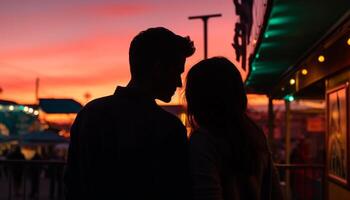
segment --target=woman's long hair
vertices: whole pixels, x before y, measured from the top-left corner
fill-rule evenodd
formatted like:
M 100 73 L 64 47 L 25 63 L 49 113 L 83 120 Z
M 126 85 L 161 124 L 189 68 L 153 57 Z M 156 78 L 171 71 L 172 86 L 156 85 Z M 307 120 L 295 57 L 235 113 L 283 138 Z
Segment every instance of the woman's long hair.
M 232 152 L 232 162 L 235 169 L 241 171 L 252 172 L 254 164 L 252 160 L 257 155 L 257 151 L 252 143 L 248 133 L 247 124 L 250 120 L 246 117 L 247 99 L 245 89 L 240 73 L 232 62 L 225 58 L 221 57 L 216 57 L 203 60 L 193 66 L 188 73 L 187 77 L 185 93 L 187 104 L 187 113 L 190 124 L 194 130 L 201 128 L 208 130 L 212 134 L 218 137 L 224 137 L 229 141 Z

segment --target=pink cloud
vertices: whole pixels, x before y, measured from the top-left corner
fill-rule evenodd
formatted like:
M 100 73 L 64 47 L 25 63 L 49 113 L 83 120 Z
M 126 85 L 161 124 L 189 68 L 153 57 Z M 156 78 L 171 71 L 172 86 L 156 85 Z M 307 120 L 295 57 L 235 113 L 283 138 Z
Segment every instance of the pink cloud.
M 94 16 L 94 14 L 98 16 L 105 16 L 109 17 L 114 16 L 127 16 L 143 14 L 150 12 L 152 9 L 149 5 L 135 4 L 118 4 L 114 3 L 116 4 L 110 4 L 89 6 L 83 7 L 81 11 L 85 12 L 90 15 L 93 14 Z
M 0 50 L 0 59 L 4 59 L 8 60 L 15 59 L 41 58 L 45 57 L 56 56 L 64 54 L 90 53 L 92 52 L 96 53 L 95 51 L 96 49 L 107 48 L 113 50 L 114 53 L 119 53 L 128 49 L 129 37 L 121 35 L 98 35 L 100 36 L 86 37 L 88 38 L 78 39 L 73 41 L 69 41 L 64 43 L 54 43 L 52 44 L 29 48 L 20 48 L 8 50 Z

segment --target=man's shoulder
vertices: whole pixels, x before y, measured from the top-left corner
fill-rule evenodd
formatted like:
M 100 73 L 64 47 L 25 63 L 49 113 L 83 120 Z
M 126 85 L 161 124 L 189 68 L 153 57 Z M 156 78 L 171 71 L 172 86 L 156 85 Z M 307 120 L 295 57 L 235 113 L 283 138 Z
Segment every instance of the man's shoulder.
M 100 125 L 102 121 L 106 122 L 105 126 L 106 125 L 111 116 L 110 111 L 112 110 L 113 106 L 113 96 L 107 96 L 99 98 L 98 98 L 88 102 L 78 114 L 76 118 L 72 127 L 78 127 L 83 128 L 87 132 L 96 128 Z
M 109 96 L 107 96 L 95 99 L 87 103 L 78 114 L 77 118 L 85 119 L 84 120 L 84 121 L 88 119 L 96 119 L 94 118 L 103 116 L 112 109 L 113 105 L 113 96 L 111 95 Z
M 97 113 L 104 112 L 110 110 L 115 104 L 115 97 L 112 95 L 108 95 L 110 96 L 106 96 L 95 99 L 87 103 L 83 108 L 81 112 L 85 114 L 86 113 L 91 113 L 89 112 Z
M 87 103 L 84 107 L 84 109 L 98 109 L 102 107 L 110 106 L 112 104 L 114 97 L 113 99 L 113 95 L 108 95 L 110 96 L 106 96 L 95 99 Z

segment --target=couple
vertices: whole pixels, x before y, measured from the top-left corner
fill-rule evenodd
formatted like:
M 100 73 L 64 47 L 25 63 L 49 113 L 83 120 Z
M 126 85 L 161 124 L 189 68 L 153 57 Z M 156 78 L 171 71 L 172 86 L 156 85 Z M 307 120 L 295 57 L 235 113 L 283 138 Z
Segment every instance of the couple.
M 240 73 L 228 59 L 218 57 L 204 60 L 193 66 L 188 74 L 185 92 L 188 108 L 188 115 L 193 132 L 188 143 L 185 127 L 178 118 L 165 111 L 155 103 L 155 98 L 168 103 L 177 87 L 182 87 L 181 75 L 184 71 L 185 60 L 194 53 L 195 49 L 191 40 L 187 37 L 182 37 L 164 28 L 159 27 L 145 30 L 138 34 L 131 43 L 129 53 L 131 79 L 126 87 L 118 87 L 113 95 L 94 100 L 86 105 L 78 115 L 72 127 L 67 167 L 65 175 L 66 196 L 68 200 L 89 199 L 156 200 L 174 200 L 197 199 L 220 200 L 243 199 L 251 200 L 262 199 L 281 199 L 278 181 L 263 132 L 245 115 L 247 100 Z

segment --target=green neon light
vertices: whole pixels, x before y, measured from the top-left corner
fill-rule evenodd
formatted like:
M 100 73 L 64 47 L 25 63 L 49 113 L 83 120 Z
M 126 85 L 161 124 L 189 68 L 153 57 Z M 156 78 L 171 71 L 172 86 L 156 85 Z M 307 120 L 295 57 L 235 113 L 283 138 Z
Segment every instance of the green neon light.
M 272 10 L 271 15 L 274 16 L 279 14 L 283 14 L 290 9 L 288 5 L 274 5 Z
M 289 23 L 294 21 L 296 19 L 290 16 L 285 16 L 283 17 L 279 17 L 271 18 L 268 23 L 270 27 L 271 24 L 272 25 L 277 25 Z
M 260 47 L 263 48 L 273 47 L 277 45 L 277 43 L 269 42 L 263 42 Z
M 286 100 L 290 102 L 294 101 L 295 99 L 293 95 L 287 95 L 283 98 Z
M 269 36 L 267 37 L 271 37 L 287 34 L 288 32 L 288 30 L 268 30 L 265 34 L 265 38 L 267 34 Z

